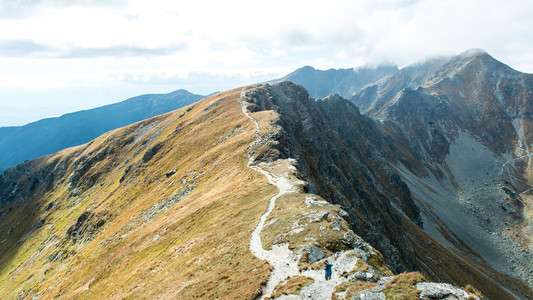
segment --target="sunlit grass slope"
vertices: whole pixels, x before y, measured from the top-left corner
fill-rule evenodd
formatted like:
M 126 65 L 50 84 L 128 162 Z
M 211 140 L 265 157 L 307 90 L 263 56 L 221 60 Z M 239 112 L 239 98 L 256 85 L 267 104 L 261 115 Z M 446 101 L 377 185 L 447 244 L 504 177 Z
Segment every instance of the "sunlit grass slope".
M 215 95 L 186 108 L 137 123 L 108 133 L 85 145 L 65 150 L 56 154 L 25 163 L 6 172 L 0 180 L 5 205 L 0 216 L 0 299 L 29 298 L 40 295 L 40 299 L 131 298 L 151 299 L 156 298 L 249 298 L 260 291 L 260 285 L 268 279 L 270 266 L 252 255 L 249 249 L 249 238 L 271 196 L 276 192 L 263 175 L 247 167 L 248 158 L 243 154 L 251 142 L 255 127 L 242 112 L 238 100 L 240 89 Z

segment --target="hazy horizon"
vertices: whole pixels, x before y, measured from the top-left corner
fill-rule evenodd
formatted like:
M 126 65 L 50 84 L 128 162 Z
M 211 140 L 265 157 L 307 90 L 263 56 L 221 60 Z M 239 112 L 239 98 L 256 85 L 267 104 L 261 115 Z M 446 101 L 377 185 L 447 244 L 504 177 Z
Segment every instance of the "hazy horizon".
M 22 1 L 8 0 L 0 3 L 0 28 L 10 28 L 0 32 L 0 126 L 22 125 L 44 118 L 118 102 L 141 94 L 152 93 L 167 93 L 181 88 L 197 94 L 206 94 L 279 77 L 307 64 L 318 69 L 343 68 L 390 63 L 403 67 L 429 57 L 458 54 L 472 48 L 481 48 L 502 62 L 521 72 L 533 73 L 533 18 L 533 2 L 522 0 L 505 1 L 453 0 L 449 1 L 393 0 L 371 1 L 271 1 L 267 3 L 254 3 L 238 0 L 224 1 L 202 1 L 186 3 L 161 0 L 147 2 L 139 0 L 82 0 L 62 1 L 52 0 Z

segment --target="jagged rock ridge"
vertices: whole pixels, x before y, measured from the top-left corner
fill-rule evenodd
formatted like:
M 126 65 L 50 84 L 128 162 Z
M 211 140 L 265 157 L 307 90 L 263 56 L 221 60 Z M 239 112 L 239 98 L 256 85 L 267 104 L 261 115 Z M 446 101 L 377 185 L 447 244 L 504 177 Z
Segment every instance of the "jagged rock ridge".
M 419 269 L 441 281 L 443 277 L 452 282 L 461 283 L 467 277 L 486 288 L 495 290 L 485 292 L 496 297 L 512 297 L 498 285 L 497 281 L 516 287 L 522 291 L 529 291 L 528 287 L 492 270 L 485 262 L 479 263 L 479 256 L 469 248 L 460 245 L 461 252 L 457 253 L 454 247 L 450 249 L 431 239 L 419 228 L 425 224 L 419 209 L 403 171 L 400 167 L 408 154 L 413 162 L 417 154 L 395 145 L 397 136 L 390 135 L 382 124 L 359 114 L 358 108 L 338 96 L 333 96 L 323 100 L 315 100 L 309 97 L 304 88 L 288 83 L 280 83 L 262 88 L 250 93 L 251 111 L 276 111 L 279 115 L 274 120 L 281 129 L 274 135 L 276 142 L 271 144 L 277 149 L 267 159 L 289 157 L 296 159 L 303 179 L 309 183 L 308 190 L 342 206 L 348 213 L 347 219 L 354 231 L 382 252 L 394 271 Z M 442 261 L 447 261 L 448 267 L 442 268 Z M 456 277 L 457 272 L 465 272 L 460 278 Z M 479 272 L 483 269 L 489 276 Z
M 379 65 L 374 67 L 370 66 L 364 66 L 356 68 L 342 69 L 317 70 L 309 66 L 303 67 L 273 82 L 291 81 L 303 86 L 313 98 L 317 99 L 326 97 L 333 94 L 337 94 L 346 97 L 356 92 L 366 85 L 374 82 L 384 77 L 397 71 L 398 67 L 391 65 Z
M 459 248 L 458 243 L 464 243 L 488 261 L 499 270 L 528 281 L 532 285 L 531 277 L 533 256 L 531 252 L 533 225 L 531 217 L 531 175 L 530 155 L 533 93 L 533 75 L 521 73 L 503 64 L 482 50 L 471 50 L 455 57 L 436 59 L 405 68 L 359 91 L 350 99 L 368 115 L 380 120 L 384 130 L 396 140 L 395 144 L 404 152 L 397 168 L 420 204 L 425 229 L 442 242 Z

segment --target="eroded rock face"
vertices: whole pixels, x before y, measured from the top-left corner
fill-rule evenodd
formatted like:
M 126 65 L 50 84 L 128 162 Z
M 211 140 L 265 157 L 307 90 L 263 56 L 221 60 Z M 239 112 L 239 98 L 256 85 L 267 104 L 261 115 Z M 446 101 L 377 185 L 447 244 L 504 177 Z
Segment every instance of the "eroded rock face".
M 374 121 L 361 115 L 356 107 L 340 97 L 335 95 L 323 100 L 313 100 L 302 87 L 289 82 L 285 82 L 275 85 L 266 85 L 249 93 L 251 111 L 274 110 L 280 115 L 277 124 L 282 128 L 276 137 L 278 150 L 282 156 L 296 158 L 305 181 L 309 183 L 309 192 L 318 194 L 336 204 L 340 204 L 348 213 L 348 219 L 355 232 L 379 249 L 389 261 L 394 272 L 415 268 L 409 254 L 406 250 L 407 246 L 404 234 L 401 230 L 400 218 L 393 208 L 391 203 L 396 196 L 389 186 L 387 161 L 391 159 L 396 151 L 390 140 L 385 139 Z M 416 210 L 413 216 L 416 221 Z
M 461 242 L 471 248 L 497 269 L 508 274 L 518 274 L 532 286 L 533 256 L 531 251 L 533 220 L 526 215 L 531 214 L 531 193 L 533 186 L 531 178 L 531 154 L 533 113 L 533 75 L 521 73 L 496 60 L 484 51 L 473 50 L 454 57 L 434 59 L 404 68 L 392 75 L 366 87 L 350 98 L 367 115 L 379 120 L 383 130 L 393 139 L 400 154 L 394 163 L 399 170 L 399 175 L 408 185 L 412 195 L 421 204 L 424 229 L 441 242 L 461 248 Z M 391 183 L 399 187 L 397 178 L 391 178 Z M 395 203 L 402 207 L 402 196 L 398 195 L 399 201 Z M 401 208 L 409 216 L 409 210 Z
M 439 276 L 453 277 L 458 268 L 464 268 L 464 263 L 442 245 L 438 245 L 419 229 L 427 225 L 430 230 L 445 233 L 450 230 L 445 224 L 435 229 L 439 211 L 431 213 L 432 207 L 439 207 L 438 201 L 419 208 L 420 195 L 447 194 L 430 183 L 418 182 L 419 177 L 442 178 L 451 169 L 438 166 L 447 162 L 447 155 L 440 155 L 453 148 L 450 142 L 452 136 L 440 129 L 429 131 L 420 126 L 404 130 L 400 121 L 394 122 L 379 122 L 360 114 L 359 109 L 337 95 L 331 96 L 323 100 L 315 100 L 309 97 L 303 88 L 292 83 L 284 82 L 278 84 L 257 86 L 248 95 L 252 112 L 275 111 L 276 115 L 272 122 L 279 128 L 270 143 L 277 157 L 296 158 L 301 178 L 308 183 L 307 190 L 341 206 L 346 212 L 345 218 L 354 232 L 382 253 L 390 269 L 395 272 L 406 270 L 428 269 L 428 263 L 439 272 Z M 427 110 L 426 121 L 441 114 L 445 115 L 448 108 L 445 102 L 434 104 L 430 94 L 412 89 L 403 91 L 401 96 L 413 103 L 404 103 L 403 120 L 419 118 L 419 114 L 407 111 L 409 104 Z M 485 282 L 489 279 L 474 267 L 463 272 L 482 277 Z M 442 271 L 438 265 L 449 259 L 451 267 Z M 468 253 L 471 249 L 454 240 L 459 248 Z M 504 291 L 493 291 L 498 295 L 509 295 Z M 413 189 L 413 183 L 420 185 L 421 189 Z M 454 277 L 457 285 L 463 279 Z M 418 229 L 411 227 L 409 222 L 416 224 Z M 347 237 L 346 243 L 356 242 Z M 421 132 L 415 140 L 417 130 Z M 424 219 L 420 208 L 424 208 Z M 476 168 L 480 172 L 485 168 Z M 427 219 L 429 213 L 433 219 Z

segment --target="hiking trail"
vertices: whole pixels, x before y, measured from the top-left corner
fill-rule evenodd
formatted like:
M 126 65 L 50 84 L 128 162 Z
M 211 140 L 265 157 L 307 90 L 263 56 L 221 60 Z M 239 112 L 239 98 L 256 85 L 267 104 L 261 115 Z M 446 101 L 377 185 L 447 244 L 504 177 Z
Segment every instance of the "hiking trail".
M 350 255 L 351 251 L 345 251 L 339 252 L 327 258 L 333 265 L 333 274 L 330 281 L 326 281 L 324 277 L 324 270 L 307 270 L 303 272 L 299 272 L 298 263 L 301 255 L 295 254 L 289 247 L 288 243 L 279 244 L 275 245 L 269 250 L 264 249 L 262 243 L 260 234 L 263 229 L 268 218 L 275 207 L 276 201 L 279 197 L 288 193 L 300 193 L 300 185 L 304 182 L 295 178 L 291 178 L 288 171 L 294 168 L 295 159 L 279 159 L 275 161 L 267 163 L 263 162 L 257 164 L 252 155 L 249 155 L 248 167 L 261 173 L 267 177 L 269 183 L 274 185 L 279 189 L 278 193 L 270 199 L 266 212 L 262 215 L 259 222 L 253 232 L 250 239 L 250 250 L 257 258 L 268 261 L 273 266 L 273 270 L 267 283 L 263 291 L 263 299 L 269 298 L 272 294 L 276 286 L 287 278 L 301 275 L 313 278 L 314 282 L 303 288 L 300 295 L 282 295 L 278 299 L 299 299 L 303 296 L 308 299 L 329 299 L 334 291 L 337 285 L 347 280 L 347 279 L 339 275 L 346 269 L 348 272 L 358 259 Z M 261 142 L 260 127 L 258 121 L 250 115 L 247 109 L 248 103 L 245 99 L 245 88 L 243 88 L 239 99 L 241 104 L 243 113 L 255 124 L 254 140 L 250 146 L 251 147 L 256 143 Z

